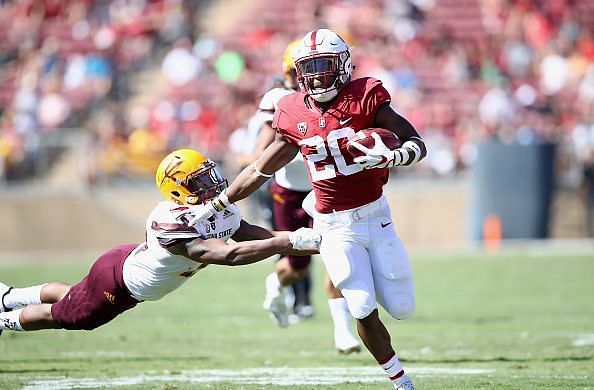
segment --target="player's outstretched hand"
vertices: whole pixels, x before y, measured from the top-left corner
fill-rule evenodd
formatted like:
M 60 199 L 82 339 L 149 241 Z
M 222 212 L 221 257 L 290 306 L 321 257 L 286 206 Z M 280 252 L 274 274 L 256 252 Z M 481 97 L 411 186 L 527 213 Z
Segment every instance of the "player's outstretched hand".
M 215 214 L 216 210 L 212 204 L 212 202 L 207 202 L 209 203 L 190 206 L 190 215 L 191 217 L 188 223 L 189 226 L 194 226 L 204 220 L 209 218 Z
M 380 168 L 390 168 L 401 163 L 402 158 L 400 153 L 390 150 L 384 143 L 379 135 L 375 132 L 371 134 L 375 141 L 373 147 L 369 148 L 356 142 L 351 145 L 366 154 L 355 158 L 353 160 L 365 169 Z
M 289 233 L 289 239 L 292 244 L 294 249 L 301 250 L 319 250 L 321 242 L 321 237 L 318 231 L 311 228 L 300 228 L 293 232 Z

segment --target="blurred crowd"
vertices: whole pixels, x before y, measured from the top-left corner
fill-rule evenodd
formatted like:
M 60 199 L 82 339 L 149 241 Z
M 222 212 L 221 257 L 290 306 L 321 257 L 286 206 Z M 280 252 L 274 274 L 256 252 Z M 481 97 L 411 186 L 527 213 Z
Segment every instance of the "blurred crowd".
M 30 166 L 48 136 L 76 130 L 89 136 L 88 183 L 116 176 L 150 176 L 155 165 L 166 152 L 177 147 L 194 147 L 231 167 L 230 151 L 239 150 L 240 134 L 256 110 L 258 100 L 281 70 L 281 54 L 288 42 L 319 26 L 337 30 L 353 48 L 354 77 L 371 75 L 382 80 L 392 96 L 394 108 L 408 118 L 425 138 L 430 153 L 419 169 L 430 175 L 447 178 L 465 172 L 476 156 L 476 143 L 494 137 L 502 142 L 528 144 L 551 142 L 559 145 L 559 168 L 567 185 L 589 184 L 594 156 L 594 2 L 587 0 L 320 0 L 293 2 L 266 0 L 243 2 L 173 0 L 25 0 L 0 2 L 0 160 L 4 179 L 22 179 L 35 174 Z

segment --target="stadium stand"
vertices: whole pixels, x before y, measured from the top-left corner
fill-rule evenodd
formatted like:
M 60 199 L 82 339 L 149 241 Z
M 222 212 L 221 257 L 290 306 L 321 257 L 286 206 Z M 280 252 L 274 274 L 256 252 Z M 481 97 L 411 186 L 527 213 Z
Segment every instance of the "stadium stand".
M 48 157 L 47 139 L 63 133 L 83 132 L 89 144 L 86 178 L 89 186 L 118 177 L 146 179 L 165 152 L 181 146 L 196 147 L 216 159 L 228 163 L 228 138 L 235 129 L 245 126 L 270 77 L 279 72 L 280 54 L 287 42 L 313 28 L 323 26 L 339 31 L 354 48 L 356 75 L 372 75 L 382 79 L 393 96 L 393 105 L 413 122 L 426 139 L 431 154 L 419 169 L 429 177 L 455 177 L 466 172 L 476 156 L 476 142 L 493 137 L 508 143 L 552 142 L 560 145 L 558 169 L 560 187 L 577 189 L 584 182 L 582 172 L 594 158 L 594 3 L 589 0 L 404 0 L 283 2 L 271 0 L 219 2 L 150 0 L 141 2 L 28 0 L 0 2 L 0 171 L 3 182 L 19 182 L 50 174 L 66 148 L 54 147 Z M 41 154 L 49 164 L 35 164 Z

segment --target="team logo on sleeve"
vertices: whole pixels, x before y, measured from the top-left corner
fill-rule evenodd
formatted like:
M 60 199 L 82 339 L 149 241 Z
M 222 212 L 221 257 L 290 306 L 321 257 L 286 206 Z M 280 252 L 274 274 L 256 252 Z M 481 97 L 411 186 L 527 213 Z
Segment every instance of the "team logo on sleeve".
M 305 122 L 299 122 L 298 124 L 297 122 L 297 127 L 298 131 L 302 134 L 305 134 L 307 130 L 307 123 Z

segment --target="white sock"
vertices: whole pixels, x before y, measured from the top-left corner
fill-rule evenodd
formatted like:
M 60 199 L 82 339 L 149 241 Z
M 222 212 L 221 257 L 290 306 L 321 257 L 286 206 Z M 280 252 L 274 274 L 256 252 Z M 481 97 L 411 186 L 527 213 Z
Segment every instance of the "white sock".
M 344 298 L 335 298 L 333 299 L 328 299 L 328 303 L 330 311 L 331 316 L 334 324 L 335 332 L 344 334 L 345 332 L 354 336 L 352 332 L 353 324 L 353 318 L 349 311 L 346 299 Z
M 40 295 L 42 289 L 46 284 L 39 285 L 25 288 L 12 288 L 8 294 L 4 298 L 4 304 L 8 310 L 17 307 L 23 307 L 32 304 L 38 304 L 42 303 Z
M 20 312 L 24 309 L 20 309 L 12 311 L 0 313 L 0 331 L 7 329 L 15 331 L 24 331 L 21 325 L 19 320 Z
M 281 293 L 281 285 L 276 272 L 273 272 L 267 276 L 266 279 L 266 296 L 271 299 L 274 298 L 278 297 Z
M 397 383 L 398 380 L 404 375 L 404 371 L 398 359 L 394 353 L 389 359 L 384 362 L 378 362 L 393 383 Z

